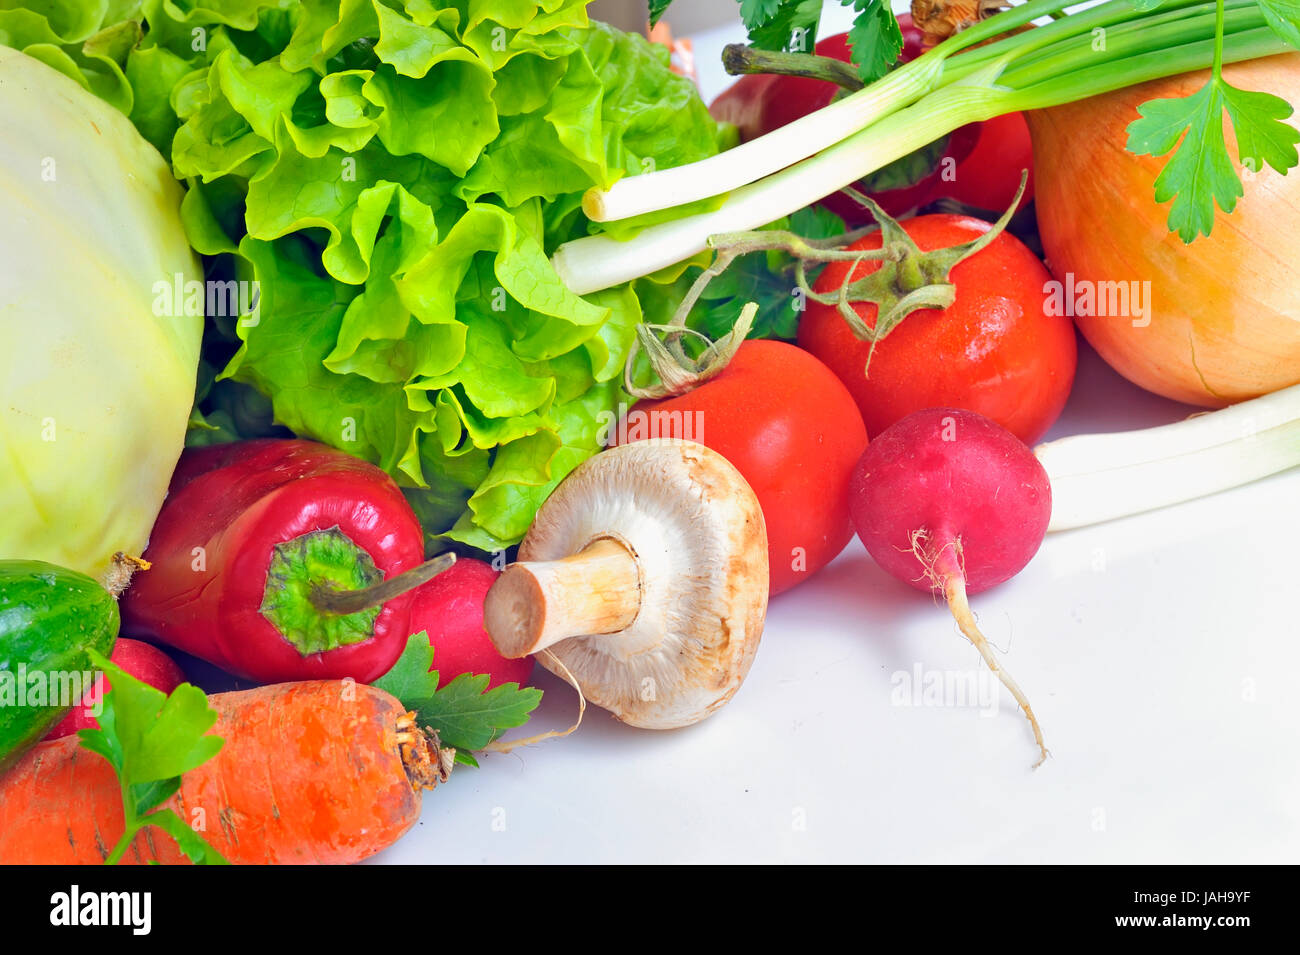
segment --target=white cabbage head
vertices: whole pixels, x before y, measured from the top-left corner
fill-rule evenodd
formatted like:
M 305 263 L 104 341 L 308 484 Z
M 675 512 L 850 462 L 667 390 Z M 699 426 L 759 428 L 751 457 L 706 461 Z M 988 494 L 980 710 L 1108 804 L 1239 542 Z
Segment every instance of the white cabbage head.
M 195 386 L 203 316 L 184 313 L 185 299 L 160 294 L 161 286 L 202 279 L 201 269 L 184 235 L 179 212 L 182 191 L 163 159 L 122 114 L 56 70 L 15 50 L 0 45 L 0 374 L 0 558 L 37 558 L 102 578 L 115 551 L 139 554 L 145 546 L 182 447 Z

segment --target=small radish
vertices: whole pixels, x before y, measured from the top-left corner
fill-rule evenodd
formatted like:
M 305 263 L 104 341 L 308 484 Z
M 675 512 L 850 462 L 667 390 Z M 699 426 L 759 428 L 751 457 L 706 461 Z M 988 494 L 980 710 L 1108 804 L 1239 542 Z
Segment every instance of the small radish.
M 942 594 L 962 631 L 1022 707 L 1031 724 L 1040 752 L 1039 766 L 1047 755 L 1040 728 L 1023 692 L 1000 665 L 976 623 L 966 598 L 1015 576 L 1040 548 L 1051 516 L 1051 491 L 1048 475 L 1030 449 L 1008 431 L 977 413 L 953 409 L 926 409 L 901 419 L 872 440 L 859 462 L 851 483 L 851 508 L 858 535 L 876 562 L 893 576 L 921 590 Z
M 489 688 L 511 682 L 524 685 L 533 670 L 533 656 L 510 660 L 498 653 L 484 627 L 484 598 L 499 574 L 489 564 L 476 560 L 463 558 L 416 591 L 411 608 L 411 632 L 426 631 L 434 650 L 433 668 L 439 672 L 439 689 L 463 673 L 490 675 Z
M 161 650 L 147 643 L 119 637 L 113 647 L 111 661 L 136 678 L 153 687 L 169 694 L 181 683 L 185 681 L 185 675 L 177 664 Z M 96 708 L 101 694 L 112 686 L 106 677 L 99 688 L 94 686 L 86 692 L 81 702 L 70 711 L 49 732 L 43 739 L 51 740 L 70 735 L 84 728 L 99 728 L 98 720 L 87 711 Z

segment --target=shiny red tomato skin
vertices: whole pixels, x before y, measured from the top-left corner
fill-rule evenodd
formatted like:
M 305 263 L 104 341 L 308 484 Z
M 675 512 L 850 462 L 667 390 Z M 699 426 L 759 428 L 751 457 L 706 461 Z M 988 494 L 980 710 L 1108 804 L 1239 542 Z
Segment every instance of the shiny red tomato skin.
M 1010 206 L 1018 187 L 1022 170 L 1029 170 L 1029 176 L 1020 207 L 1026 206 L 1034 196 L 1033 152 L 1029 129 L 1023 113 L 1017 112 L 996 117 L 983 123 L 972 151 L 957 164 L 951 181 L 941 181 L 935 191 L 936 196 L 948 197 L 979 209 L 1002 213 Z
M 1061 413 L 1073 381 L 1077 358 L 1075 331 L 1069 317 L 1047 314 L 1045 284 L 1052 279 L 1043 264 L 1016 237 L 1004 232 L 983 250 L 954 267 L 949 276 L 957 291 L 954 303 L 945 310 L 924 309 L 912 313 L 878 344 L 865 374 L 870 344 L 856 337 L 834 306 L 810 302 L 799 326 L 798 342 L 833 370 L 849 388 L 872 437 L 910 413 L 932 407 L 957 407 L 984 414 L 1029 444 L 1041 437 Z M 970 241 L 991 227 L 984 220 L 954 215 L 925 215 L 901 223 L 923 252 Z M 824 294 L 838 289 L 850 264 L 828 265 L 813 286 Z M 859 302 L 853 306 L 869 327 L 875 325 L 876 305 Z M 855 243 L 854 249 L 879 249 L 880 238 L 877 232 Z M 859 264 L 854 278 L 876 271 L 878 262 Z
M 763 512 L 768 536 L 771 594 L 780 593 L 807 579 L 841 552 L 853 535 L 847 488 L 855 466 L 867 444 L 867 434 L 852 397 L 827 366 L 794 345 L 768 340 L 745 341 L 723 373 L 683 396 L 636 403 L 620 423 L 615 437 L 621 444 L 644 437 L 676 437 L 697 441 L 720 453 L 740 471 L 755 492 Z

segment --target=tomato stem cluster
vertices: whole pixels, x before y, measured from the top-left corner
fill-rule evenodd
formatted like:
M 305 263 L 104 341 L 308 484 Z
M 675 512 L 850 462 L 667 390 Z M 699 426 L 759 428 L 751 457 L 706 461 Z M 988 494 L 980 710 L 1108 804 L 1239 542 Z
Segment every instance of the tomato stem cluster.
M 923 252 L 898 222 L 867 196 L 851 188 L 844 191 L 870 211 L 877 224 L 821 240 L 807 239 L 787 230 L 761 230 L 715 235 L 707 243 L 715 252 L 713 260 L 695 280 L 667 325 L 641 325 L 625 366 L 624 388 L 636 398 L 658 398 L 685 393 L 722 371 L 750 330 L 756 303 L 746 303 L 732 331 L 715 342 L 686 325 L 689 314 L 709 284 L 741 256 L 757 252 L 780 251 L 795 258 L 796 283 L 809 300 L 835 306 L 858 339 L 872 343 L 867 362 L 868 370 L 876 343 L 888 335 L 905 317 L 920 309 L 943 309 L 954 303 L 955 289 L 948 277 L 952 267 L 989 245 L 1006 229 L 1023 196 L 1029 174 L 1025 171 L 1012 204 L 987 231 L 974 240 L 945 248 Z M 852 262 L 836 294 L 817 293 L 810 285 L 807 267 L 837 261 Z M 633 379 L 639 352 L 644 351 L 660 383 L 640 386 Z M 853 249 L 857 241 L 878 229 L 883 233 L 880 249 Z M 689 334 L 705 342 L 704 351 L 695 359 L 686 354 L 683 338 Z M 877 318 L 870 324 L 864 321 L 854 305 L 862 301 L 877 304 Z M 859 264 L 877 260 L 881 267 L 856 279 Z

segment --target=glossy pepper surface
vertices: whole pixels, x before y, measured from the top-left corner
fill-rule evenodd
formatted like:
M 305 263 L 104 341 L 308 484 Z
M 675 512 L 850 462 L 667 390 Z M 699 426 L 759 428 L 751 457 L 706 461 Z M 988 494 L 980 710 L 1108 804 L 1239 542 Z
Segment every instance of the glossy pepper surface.
M 385 673 L 399 656 L 409 635 L 410 593 L 404 593 L 375 606 L 347 613 L 322 609 L 321 593 L 356 593 L 422 564 L 424 536 L 414 512 L 394 482 L 380 469 L 345 452 L 302 440 L 259 440 L 187 450 L 182 456 L 144 557 L 153 565 L 135 578 L 122 603 L 124 632 L 145 636 L 213 663 L 232 674 L 263 682 L 347 678 L 367 683 Z

